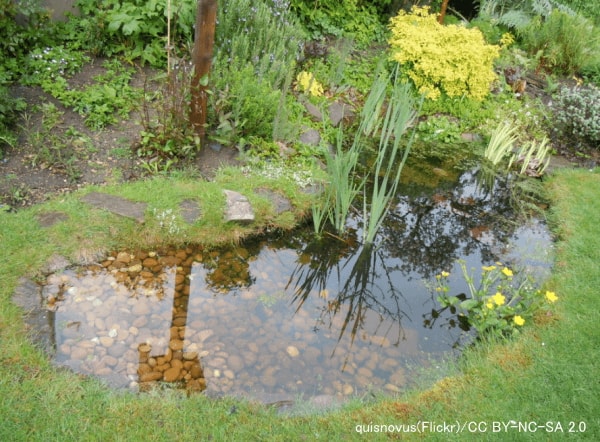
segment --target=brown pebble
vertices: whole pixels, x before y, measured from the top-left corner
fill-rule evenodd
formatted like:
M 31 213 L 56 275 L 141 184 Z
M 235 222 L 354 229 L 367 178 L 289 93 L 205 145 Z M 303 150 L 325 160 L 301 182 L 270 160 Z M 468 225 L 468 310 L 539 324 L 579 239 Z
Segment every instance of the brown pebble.
M 150 372 L 142 374 L 138 377 L 140 382 L 145 382 L 156 381 L 162 379 L 163 375 L 163 373 L 155 371 Z

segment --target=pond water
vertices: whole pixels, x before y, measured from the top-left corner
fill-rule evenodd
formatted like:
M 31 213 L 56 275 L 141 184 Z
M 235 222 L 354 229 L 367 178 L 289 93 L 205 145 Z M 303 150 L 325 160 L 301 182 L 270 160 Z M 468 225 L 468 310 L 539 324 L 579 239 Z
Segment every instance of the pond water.
M 541 281 L 550 269 L 551 239 L 542 222 L 514 223 L 508 193 L 496 188 L 486 192 L 478 187 L 475 172 L 462 173 L 454 182 L 441 180 L 434 186 L 404 184 L 373 248 L 359 244 L 361 220 L 357 215 L 348 219 L 350 230 L 344 241 L 327 235 L 320 241 L 313 240 L 310 229 L 255 239 L 235 247 L 209 251 L 199 247 L 142 251 L 116 251 L 100 263 L 71 269 L 49 276 L 42 292 L 54 325 L 55 362 L 83 374 L 99 377 L 114 386 L 139 390 L 170 386 L 211 394 L 266 398 L 328 395 L 341 397 L 373 391 L 395 393 L 409 386 L 423 370 L 453 355 L 470 336 L 452 325 L 453 317 L 440 310 L 426 283 L 443 270 L 456 273 L 458 258 L 476 269 L 499 260 L 513 268 L 525 267 Z M 465 292 L 464 281 L 451 277 L 451 292 Z

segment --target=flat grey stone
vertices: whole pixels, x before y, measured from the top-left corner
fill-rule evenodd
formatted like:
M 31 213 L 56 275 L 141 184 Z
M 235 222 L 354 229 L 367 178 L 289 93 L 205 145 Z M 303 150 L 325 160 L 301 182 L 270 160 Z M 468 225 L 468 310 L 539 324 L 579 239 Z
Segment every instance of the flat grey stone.
M 318 121 L 322 121 L 323 117 L 321 112 L 319 108 L 318 108 L 307 100 L 302 98 L 301 102 L 305 108 L 307 112 L 314 120 Z
M 234 191 L 224 189 L 223 191 L 226 196 L 226 205 L 224 218 L 226 222 L 234 221 L 237 222 L 248 223 L 254 221 L 255 217 L 253 209 L 248 199 L 243 195 Z
M 321 139 L 319 131 L 318 131 L 314 129 L 309 129 L 305 131 L 300 135 L 300 142 L 301 142 L 308 145 L 317 146 L 319 145 Z
M 137 202 L 124 198 L 99 192 L 92 192 L 80 198 L 81 200 L 97 208 L 106 210 L 118 215 L 133 219 L 140 223 L 144 223 L 144 215 L 147 205 L 147 203 Z
M 292 206 L 290 201 L 285 197 L 279 193 L 268 189 L 261 188 L 254 190 L 256 194 L 264 197 L 269 200 L 272 204 L 275 210 L 276 214 L 280 214 L 284 212 L 292 210 Z
M 68 215 L 62 212 L 54 211 L 46 212 L 38 214 L 37 217 L 40 226 L 45 228 L 50 227 L 59 222 L 64 221 L 68 219 Z
M 202 215 L 198 201 L 191 199 L 185 199 L 179 205 L 183 219 L 189 224 L 192 224 L 202 217 Z
M 334 127 L 337 127 L 344 117 L 344 105 L 337 102 L 335 102 L 330 105 L 328 109 L 330 121 Z
M 42 301 L 42 287 L 32 281 L 25 278 L 21 278 L 13 294 L 12 299 L 15 304 L 23 310 L 23 317 L 26 332 L 35 345 L 51 356 L 55 353 L 56 342 L 53 327 L 53 313 L 46 308 Z

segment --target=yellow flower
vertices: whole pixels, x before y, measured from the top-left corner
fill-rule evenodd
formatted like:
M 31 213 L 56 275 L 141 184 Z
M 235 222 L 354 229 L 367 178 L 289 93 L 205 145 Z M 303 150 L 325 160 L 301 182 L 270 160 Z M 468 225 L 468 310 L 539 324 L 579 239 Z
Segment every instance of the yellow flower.
M 503 295 L 499 292 L 497 292 L 493 297 L 492 295 L 491 300 L 498 306 L 504 305 L 506 297 Z
M 526 320 L 519 315 L 515 315 L 513 319 L 514 323 L 518 326 L 520 326 L 524 325 L 525 321 Z
M 493 266 L 483 266 L 482 269 L 483 271 L 488 272 L 492 271 L 496 269 L 496 266 L 492 265 Z
M 297 88 L 304 92 L 306 92 L 314 96 L 319 96 L 323 95 L 323 87 L 315 78 L 313 74 L 305 71 L 303 71 L 298 74 L 296 78 L 297 84 Z
M 513 276 L 513 272 L 508 268 L 506 267 L 502 269 L 502 273 L 506 276 L 508 277 L 512 277 Z
M 494 308 L 494 304 L 490 301 L 489 300 L 486 304 L 486 306 L 488 309 L 492 309 Z
M 553 303 L 557 301 L 558 299 L 557 294 L 556 296 L 555 292 L 550 291 L 546 291 L 545 296 L 546 300 L 551 303 Z
M 450 274 L 449 272 L 443 271 L 441 272 L 441 276 L 445 278 L 449 276 Z

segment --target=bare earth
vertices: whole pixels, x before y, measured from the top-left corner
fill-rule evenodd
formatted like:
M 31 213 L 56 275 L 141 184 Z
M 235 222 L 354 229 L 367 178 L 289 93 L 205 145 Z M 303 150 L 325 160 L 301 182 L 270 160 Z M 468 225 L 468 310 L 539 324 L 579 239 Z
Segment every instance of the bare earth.
M 18 120 L 18 141 L 15 147 L 7 147 L 0 159 L 0 205 L 18 208 L 42 202 L 55 195 L 70 192 L 90 184 L 102 185 L 120 183 L 143 178 L 145 171 L 140 167 L 141 163 L 135 154 L 133 147 L 138 143 L 142 127 L 140 114 L 134 111 L 128 119 L 98 131 L 91 130 L 85 126 L 82 116 L 68 108 L 38 87 L 15 86 L 12 92 L 15 96 L 24 98 L 27 103 L 27 109 Z M 62 167 L 49 165 L 39 161 L 39 150 L 44 147 L 42 143 L 52 141 L 45 138 L 41 140 L 36 135 L 42 131 L 42 113 L 40 107 L 44 103 L 53 103 L 62 114 L 60 121 L 51 131 L 51 135 L 67 141 L 64 151 L 72 158 L 69 171 Z M 203 177 L 210 179 L 216 168 L 222 164 L 236 163 L 237 150 L 225 147 L 217 151 L 205 147 L 190 166 Z M 102 72 L 101 61 L 96 61 L 85 66 L 81 72 L 68 81 L 72 86 L 90 84 L 92 78 Z M 132 86 L 143 87 L 145 73 L 139 72 L 132 81 Z

